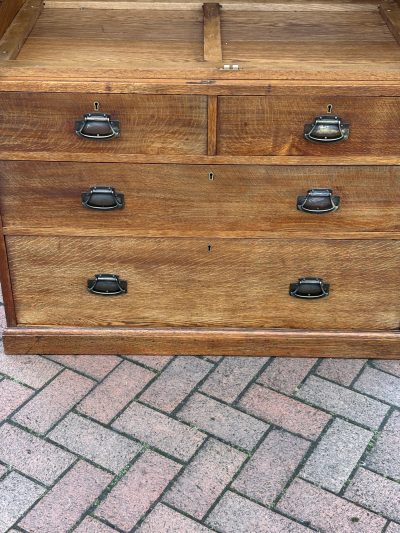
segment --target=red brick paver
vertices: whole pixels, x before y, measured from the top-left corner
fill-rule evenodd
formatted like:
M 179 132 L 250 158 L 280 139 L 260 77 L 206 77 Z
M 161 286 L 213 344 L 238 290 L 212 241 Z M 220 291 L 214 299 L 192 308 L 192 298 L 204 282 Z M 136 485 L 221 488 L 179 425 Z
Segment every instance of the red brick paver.
M 246 454 L 211 438 L 192 461 L 165 496 L 164 501 L 198 519 L 202 519 L 208 510 L 232 479 L 246 458 Z
M 80 461 L 66 474 L 52 490 L 43 497 L 19 524 L 22 528 L 31 533 L 60 533 L 68 531 L 77 521 L 82 514 L 101 493 L 112 479 L 111 475 L 87 463 Z
M 0 427 L 0 460 L 23 473 L 47 485 L 53 483 L 76 459 L 74 455 L 55 446 L 17 427 L 6 424 Z
M 142 533 L 400 533 L 400 420 L 399 403 L 400 361 L 337 359 L 306 359 L 229 357 L 95 356 L 5 357 L 0 341 L 0 533 L 107 533 L 127 531 Z M 0 303 L 0 329 L 4 319 L 4 308 Z
M 110 422 L 149 382 L 155 375 L 153 372 L 131 362 L 125 361 L 106 377 L 104 381 L 100 384 L 78 405 L 78 409 L 89 416 L 106 424 Z
M 291 516 L 299 520 L 307 522 L 313 527 L 326 533 L 381 533 L 383 526 L 387 523 L 385 519 L 350 502 L 342 498 L 313 485 L 301 480 L 295 480 L 290 486 L 278 505 L 278 509 Z
M 27 403 L 12 419 L 38 433 L 45 433 L 83 397 L 93 386 L 95 382 L 89 379 L 69 370 L 64 370 L 61 374 L 54 379 L 50 384 Z
M 96 511 L 96 515 L 106 520 L 120 529 L 124 531 L 130 531 L 132 528 L 151 506 L 160 496 L 166 487 L 179 471 L 181 466 L 175 462 L 152 451 L 146 451 L 134 464 L 124 477 L 115 487 Z
M 305 404 L 259 385 L 254 385 L 240 401 L 240 405 L 248 412 L 266 420 L 267 421 L 309 439 L 316 439 L 331 417 L 327 414 Z

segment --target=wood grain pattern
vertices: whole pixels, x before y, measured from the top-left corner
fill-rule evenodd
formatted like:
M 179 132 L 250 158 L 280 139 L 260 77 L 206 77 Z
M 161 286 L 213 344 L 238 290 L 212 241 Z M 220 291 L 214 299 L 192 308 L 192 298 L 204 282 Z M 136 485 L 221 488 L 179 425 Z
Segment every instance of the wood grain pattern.
M 207 153 L 210 157 L 216 155 L 217 151 L 217 140 L 218 118 L 218 96 L 208 96 L 208 149 Z
M 151 355 L 155 354 L 168 355 L 225 355 L 307 357 L 313 356 L 322 357 L 399 359 L 400 333 L 364 332 L 322 332 L 275 330 L 199 330 L 187 329 L 183 330 L 137 329 L 117 329 L 23 328 L 19 327 L 6 330 L 4 336 L 4 346 L 7 354 L 53 354 L 68 355 L 72 354 L 107 355 Z
M 8 266 L 8 261 L 6 244 L 4 235 L 0 230 L 0 280 L 3 298 L 5 309 L 6 321 L 8 326 L 16 326 L 17 324 L 11 281 L 10 274 Z M 0 221 L 1 223 L 1 216 Z
M 40 151 L 50 152 L 61 149 L 73 154 L 76 158 L 79 153 L 88 154 L 110 154 L 114 157 L 118 154 L 207 154 L 207 98 L 202 96 L 122 95 L 72 94 L 49 94 L 3 93 L 1 97 L 0 118 L 0 150 L 23 150 L 29 153 Z M 75 133 L 75 120 L 81 120 L 85 114 L 93 112 L 95 100 L 100 103 L 100 111 L 111 115 L 112 119 L 120 121 L 122 137 L 108 141 L 93 141 L 79 138 Z
M 0 163 L 0 204 L 6 234 L 77 235 L 107 235 L 184 237 L 281 237 L 285 235 L 316 238 L 327 237 L 362 238 L 363 234 L 372 239 L 377 232 L 385 232 L 388 239 L 400 234 L 400 166 L 340 167 L 330 166 L 300 167 L 239 165 L 226 166 L 210 165 L 146 165 L 27 162 L 4 162 Z M 341 206 L 337 212 L 325 215 L 311 215 L 296 210 L 296 198 L 313 188 L 330 188 L 341 197 Z M 96 185 L 108 185 L 125 194 L 125 209 L 99 213 L 81 206 L 81 193 Z
M 221 30 L 220 9 L 220 5 L 217 3 L 206 3 L 203 5 L 204 23 L 204 60 L 218 63 L 222 63 L 222 53 Z
M 0 58 L 2 61 L 15 59 L 18 55 L 35 24 L 43 8 L 43 0 L 28 0 L 20 9 L 4 34 L 0 42 Z
M 218 105 L 219 124 L 218 139 L 218 154 L 255 155 L 274 155 L 331 156 L 354 155 L 364 156 L 375 155 L 395 155 L 400 141 L 400 130 L 397 126 L 400 120 L 400 98 L 378 98 L 310 97 L 295 97 L 290 99 L 283 97 L 220 97 Z M 304 124 L 313 122 L 316 116 L 326 114 L 328 104 L 333 104 L 333 114 L 339 116 L 346 122 L 350 123 L 350 135 L 348 140 L 335 143 L 316 143 L 305 140 L 303 134 Z
M 55 326 L 182 327 L 282 328 L 312 330 L 332 330 L 399 331 L 400 302 L 397 296 L 400 279 L 400 241 L 338 241 L 223 239 L 161 239 L 20 237 L 8 236 L 7 242 L 18 324 Z M 326 299 L 308 301 L 288 296 L 289 285 L 303 276 L 318 276 L 331 284 L 331 294 Z M 86 282 L 95 274 L 104 272 L 119 275 L 128 282 L 128 294 L 116 297 L 95 296 L 87 291 Z
M 4 34 L 13 20 L 16 15 L 26 0 L 4 0 L 0 5 L 0 39 Z
M 379 9 L 381 15 L 383 19 L 386 23 L 393 36 L 400 45 L 400 8 L 399 4 L 392 1 L 385 1 L 380 4 Z

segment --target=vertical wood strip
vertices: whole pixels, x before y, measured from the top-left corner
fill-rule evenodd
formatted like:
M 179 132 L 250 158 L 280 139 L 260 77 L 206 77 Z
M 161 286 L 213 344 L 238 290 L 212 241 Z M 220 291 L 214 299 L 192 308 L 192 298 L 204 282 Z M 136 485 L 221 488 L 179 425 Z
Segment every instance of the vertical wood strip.
M 15 327 L 17 323 L 15 308 L 10 275 L 8 262 L 8 258 L 5 238 L 2 232 L 2 225 L 0 231 L 0 280 L 2 288 L 3 300 L 5 307 L 6 320 L 9 327 Z M 1 222 L 1 215 L 0 217 L 0 224 Z
M 217 155 L 217 123 L 218 101 L 218 97 L 213 95 L 208 97 L 208 155 Z
M 217 3 L 206 3 L 203 5 L 204 23 L 204 61 L 215 62 L 222 63 L 222 49 L 221 32 L 220 9 L 220 5 Z
M 12 60 L 17 57 L 22 47 L 32 30 L 43 8 L 43 0 L 27 0 L 16 16 L 4 35 L 0 42 L 0 60 Z
M 3 0 L 0 6 L 0 39 L 4 34 L 8 27 L 24 3 L 25 0 Z
M 386 1 L 379 5 L 379 10 L 381 15 L 383 19 L 386 23 L 393 36 L 400 46 L 400 9 L 399 4 L 390 1 Z

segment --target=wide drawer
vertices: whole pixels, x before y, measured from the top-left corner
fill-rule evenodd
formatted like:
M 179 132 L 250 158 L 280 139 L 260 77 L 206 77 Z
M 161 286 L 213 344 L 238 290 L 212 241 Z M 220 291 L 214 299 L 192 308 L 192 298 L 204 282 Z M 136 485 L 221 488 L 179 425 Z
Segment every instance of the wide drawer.
M 400 279 L 400 241 L 323 240 L 319 241 L 304 240 L 220 239 L 166 239 L 25 237 L 11 236 L 6 239 L 18 323 L 29 325 L 100 326 L 291 328 L 317 330 L 398 330 L 400 317 L 399 283 Z M 298 298 L 289 295 L 289 287 L 303 277 L 317 277 L 330 286 L 328 296 L 316 299 Z M 88 289 L 88 284 L 93 288 L 96 274 L 118 275 L 123 286 L 127 282 L 127 293 L 111 296 L 92 294 Z M 107 285 L 104 280 L 96 289 L 106 290 Z M 117 291 L 114 282 L 107 290 Z
M 42 152 L 56 152 L 119 154 L 159 154 L 200 155 L 206 153 L 207 137 L 207 98 L 203 96 L 181 95 L 156 95 L 118 94 L 112 95 L 74 94 L 0 93 L 0 150 L 7 151 Z M 87 137 L 78 136 L 76 130 Z M 109 119 L 97 115 L 108 115 Z
M 227 155 L 275 155 L 338 156 L 343 155 L 368 156 L 398 155 L 398 148 L 400 141 L 400 97 L 323 97 L 225 96 L 218 99 L 218 154 Z M 307 134 L 320 140 L 306 140 L 305 135 L 305 126 L 307 126 Z M 341 138 L 343 133 L 344 140 L 332 140 Z M 335 117 L 341 119 L 339 124 Z M 321 120 L 324 115 L 328 118 Z
M 286 167 L 241 165 L 237 166 L 96 164 L 25 162 L 0 162 L 0 207 L 6 232 L 57 233 L 84 235 L 121 234 L 140 236 L 216 236 L 243 237 L 268 236 L 272 233 L 288 232 L 299 235 L 316 236 L 327 234 L 363 232 L 391 232 L 400 230 L 400 167 L 359 166 L 341 167 L 313 166 Z M 89 192 L 100 186 L 112 187 L 90 198 Z M 85 208 L 82 203 L 82 192 L 84 200 L 91 207 Z

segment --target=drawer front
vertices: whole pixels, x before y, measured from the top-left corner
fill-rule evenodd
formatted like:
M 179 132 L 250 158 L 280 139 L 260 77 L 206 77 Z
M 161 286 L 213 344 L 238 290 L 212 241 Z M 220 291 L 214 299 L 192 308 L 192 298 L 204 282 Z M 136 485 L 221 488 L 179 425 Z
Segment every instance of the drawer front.
M 43 94 L 29 93 L 0 93 L 0 150 L 7 151 L 92 153 L 115 154 L 188 154 L 201 155 L 206 153 L 207 135 L 207 100 L 205 96 L 143 95 Z M 110 123 L 94 120 L 95 102 L 100 104 L 99 112 L 110 116 Z M 82 138 L 76 134 L 77 130 L 96 139 Z M 119 132 L 119 136 L 113 137 L 113 133 Z M 91 114 L 84 122 L 84 116 Z
M 18 323 L 30 325 L 111 326 L 290 328 L 317 330 L 398 330 L 400 317 L 399 283 L 400 279 L 400 241 L 281 240 L 243 239 L 164 239 L 24 237 L 13 236 L 6 238 Z M 320 277 L 331 286 L 327 298 L 306 299 L 289 296 L 289 287 L 301 277 Z M 95 274 L 119 275 L 122 283 L 127 282 L 127 293 L 116 296 L 93 294 L 87 289 L 88 279 L 93 289 Z M 106 290 L 107 283 L 101 280 L 98 290 Z M 115 283 L 110 283 L 107 290 L 116 291 Z
M 219 127 L 218 132 L 218 153 L 224 155 L 272 155 L 337 156 L 344 155 L 365 156 L 398 155 L 398 148 L 400 141 L 400 98 L 394 97 L 379 98 L 367 97 L 289 97 L 251 96 L 241 97 L 219 97 L 218 110 Z M 328 143 L 324 137 L 324 124 L 320 122 L 313 131 L 311 137 L 321 137 L 320 141 L 306 140 L 304 136 L 304 126 L 314 124 L 316 118 L 327 115 L 329 105 L 333 106 L 330 118 L 341 117 L 342 129 L 336 123 L 330 124 L 332 139 L 340 138 L 340 131 L 345 134 L 344 124 L 350 125 L 348 139 Z
M 28 162 L 0 162 L 0 207 L 7 232 L 29 231 L 51 234 L 58 232 L 80 234 L 125 234 L 139 236 L 214 236 L 244 237 L 267 236 L 274 232 L 290 232 L 312 236 L 333 233 L 400 231 L 400 167 L 335 167 L 317 166 L 311 167 L 241 166 L 89 164 Z M 96 186 L 107 186 L 113 188 L 116 194 L 123 194 L 123 209 L 108 193 L 110 210 L 95 209 L 102 203 L 88 202 L 92 209 L 82 206 L 82 193 L 88 193 Z M 318 189 L 332 191 L 332 197 L 318 198 Z M 323 215 L 318 209 L 327 210 Z

